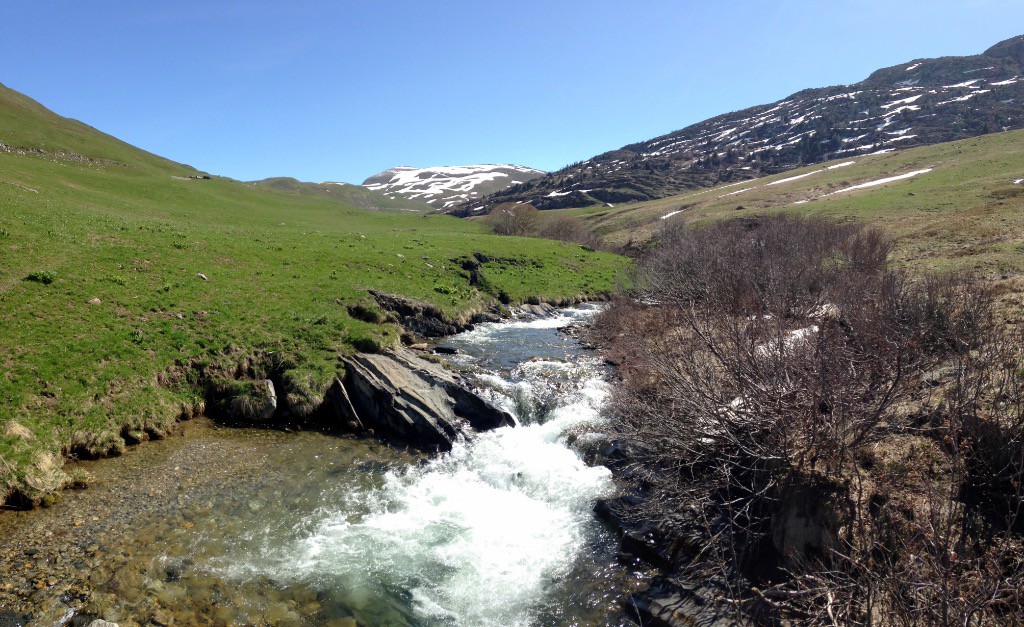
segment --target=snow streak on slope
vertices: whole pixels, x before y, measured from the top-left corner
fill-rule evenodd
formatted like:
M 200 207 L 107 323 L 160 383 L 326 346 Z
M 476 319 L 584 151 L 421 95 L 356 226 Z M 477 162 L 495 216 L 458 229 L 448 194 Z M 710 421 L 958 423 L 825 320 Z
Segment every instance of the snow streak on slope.
M 851 186 L 826 195 L 831 195 L 867 188 L 913 177 L 931 172 L 933 168 L 927 168 L 900 175 L 879 179 Z

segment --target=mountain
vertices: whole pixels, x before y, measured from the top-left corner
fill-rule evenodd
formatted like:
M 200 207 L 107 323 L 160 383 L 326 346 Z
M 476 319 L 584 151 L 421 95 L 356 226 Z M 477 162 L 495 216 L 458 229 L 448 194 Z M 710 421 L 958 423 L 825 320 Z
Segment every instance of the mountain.
M 268 188 L 288 193 L 320 196 L 333 199 L 352 206 L 372 211 L 403 211 L 419 213 L 433 212 L 435 208 L 423 201 L 408 199 L 403 197 L 389 197 L 380 192 L 362 186 L 339 182 L 330 182 L 318 183 L 302 182 L 290 177 L 275 177 L 249 183 L 255 187 Z
M 504 202 L 530 203 L 542 210 L 658 199 L 692 189 L 779 173 L 808 164 L 943 142 L 1024 127 L 1024 35 L 997 44 L 980 55 L 917 60 L 876 71 L 859 84 L 803 90 L 783 100 L 719 116 L 654 139 L 626 146 L 542 177 L 458 206 L 453 212 L 462 216 L 483 214 Z
M 370 177 L 364 181 L 363 186 L 369 189 L 381 192 L 390 198 L 400 197 L 426 202 L 438 209 L 444 209 L 494 193 L 514 185 L 542 177 L 545 172 L 517 165 L 471 165 L 467 166 L 448 166 L 425 168 L 416 168 L 405 166 L 396 167 Z

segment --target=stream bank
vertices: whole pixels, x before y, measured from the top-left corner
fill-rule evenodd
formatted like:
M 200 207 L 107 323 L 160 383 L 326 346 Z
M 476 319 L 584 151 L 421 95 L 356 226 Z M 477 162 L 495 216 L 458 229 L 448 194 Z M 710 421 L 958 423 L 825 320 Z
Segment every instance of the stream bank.
M 0 516 L 0 534 L 9 539 L 0 555 L 2 620 L 31 619 L 51 624 L 85 624 L 98 617 L 122 624 L 228 624 L 432 625 L 629 624 L 620 600 L 636 587 L 638 576 L 618 563 L 618 539 L 592 515 L 595 499 L 615 493 L 607 469 L 587 465 L 568 442 L 585 443 L 599 425 L 599 412 L 606 390 L 601 362 L 556 328 L 593 313 L 585 308 L 552 318 L 480 325 L 472 332 L 444 340 L 456 368 L 475 372 L 485 398 L 516 417 L 517 425 L 453 440 L 451 452 L 433 458 L 368 438 L 221 426 L 202 418 L 184 424 L 179 434 L 138 448 L 129 456 L 80 463 L 95 479 L 89 489 L 68 493 L 55 507 Z

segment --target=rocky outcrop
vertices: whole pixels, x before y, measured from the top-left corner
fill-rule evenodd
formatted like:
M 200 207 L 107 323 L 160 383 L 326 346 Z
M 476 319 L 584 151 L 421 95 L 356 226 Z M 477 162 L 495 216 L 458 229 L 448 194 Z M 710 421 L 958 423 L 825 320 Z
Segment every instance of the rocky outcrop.
M 664 579 L 656 579 L 647 591 L 635 594 L 629 599 L 628 603 L 640 618 L 640 625 L 652 627 L 734 627 L 741 624 L 727 616 L 724 609 L 713 601 L 714 596 L 712 591 L 688 587 L 678 582 L 670 582 Z
M 369 291 L 381 308 L 396 315 L 398 321 L 405 330 L 419 337 L 428 338 L 441 337 L 472 329 L 472 325 L 446 315 L 440 307 L 428 302 L 397 295 L 374 291 Z
M 345 425 L 359 425 L 363 428 L 378 430 L 419 447 L 444 451 L 449 450 L 466 425 L 478 431 L 514 424 L 512 416 L 468 390 L 458 378 L 437 364 L 423 360 L 406 349 L 383 354 L 361 354 L 343 359 L 346 370 L 345 378 L 334 385 L 328 395 L 329 405 L 335 417 Z

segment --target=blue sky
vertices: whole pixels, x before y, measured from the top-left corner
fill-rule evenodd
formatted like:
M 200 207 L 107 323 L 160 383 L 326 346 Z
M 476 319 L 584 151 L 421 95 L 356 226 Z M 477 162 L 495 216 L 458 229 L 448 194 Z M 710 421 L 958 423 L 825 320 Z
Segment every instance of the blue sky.
M 923 57 L 979 53 L 998 41 L 1024 33 L 1024 3 L 1019 0 L 847 0 L 706 1 L 672 0 L 520 0 L 515 2 L 378 0 L 202 1 L 192 2 L 1 0 L 4 19 L 0 47 L 0 81 L 56 110 L 157 154 L 218 174 L 246 180 L 275 176 L 355 182 L 395 165 L 427 166 L 478 163 L 516 163 L 550 170 L 629 143 L 667 133 L 714 115 L 776 100 L 804 88 L 858 82 L 873 70 Z

